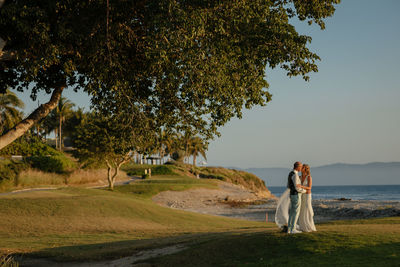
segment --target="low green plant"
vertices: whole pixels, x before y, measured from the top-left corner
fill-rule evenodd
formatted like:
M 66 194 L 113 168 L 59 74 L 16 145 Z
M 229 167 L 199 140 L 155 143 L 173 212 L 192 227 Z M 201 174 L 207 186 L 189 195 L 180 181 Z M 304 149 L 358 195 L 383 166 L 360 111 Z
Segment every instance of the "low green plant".
M 17 267 L 19 266 L 18 262 L 16 262 L 12 256 L 7 254 L 0 254 L 0 267 Z
M 54 155 L 44 156 L 33 156 L 26 158 L 26 160 L 32 167 L 40 170 L 46 172 L 65 173 L 76 167 L 76 164 L 70 159 L 60 152 Z
M 0 164 L 0 183 L 2 183 L 4 179 L 5 180 L 12 181 L 16 180 L 20 172 L 29 168 L 30 166 L 27 162 L 23 161 L 14 161 L 8 160 L 1 163 Z
M 32 135 L 27 134 L 21 137 L 9 145 L 4 148 L 0 150 L 0 155 L 5 156 L 19 155 L 24 156 L 55 155 L 59 152 L 53 148 L 46 144 L 37 137 Z
M 127 164 L 121 168 L 129 175 L 132 176 L 142 176 L 145 172 L 146 169 L 151 169 L 151 175 L 173 175 L 176 173 L 173 171 L 175 167 L 172 165 L 154 165 L 140 164 L 142 165 L 136 164 L 134 164 L 130 163 L 132 164 Z

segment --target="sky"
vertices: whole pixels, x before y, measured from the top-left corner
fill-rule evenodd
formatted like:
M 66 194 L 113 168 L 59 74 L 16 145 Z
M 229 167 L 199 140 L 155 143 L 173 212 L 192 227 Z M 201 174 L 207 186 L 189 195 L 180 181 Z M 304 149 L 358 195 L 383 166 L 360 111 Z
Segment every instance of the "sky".
M 400 75 L 399 67 L 400 57 L 400 0 L 345 0 L 338 5 L 334 16 L 326 20 L 326 29 L 321 31 L 317 25 L 308 26 L 307 23 L 294 22 L 297 30 L 302 34 L 310 35 L 313 39 L 309 47 L 322 58 L 318 64 L 319 72 L 310 74 L 310 81 L 306 82 L 301 77 L 288 78 L 283 70 L 267 70 L 266 80 L 270 83 L 269 91 L 273 94 L 272 101 L 264 107 L 258 107 L 244 112 L 242 119 L 233 119 L 220 129 L 222 136 L 211 141 L 207 155 L 208 165 L 217 166 L 248 168 L 255 167 L 289 167 L 298 160 L 314 166 L 336 163 L 358 163 L 400 161 Z M 76 93 L 68 89 L 63 96 L 89 111 L 90 98 L 82 92 Z M 18 94 L 26 104 L 25 113 L 29 113 L 38 103 L 30 100 L 28 94 Z M 41 104 L 50 97 L 42 95 L 38 97 Z

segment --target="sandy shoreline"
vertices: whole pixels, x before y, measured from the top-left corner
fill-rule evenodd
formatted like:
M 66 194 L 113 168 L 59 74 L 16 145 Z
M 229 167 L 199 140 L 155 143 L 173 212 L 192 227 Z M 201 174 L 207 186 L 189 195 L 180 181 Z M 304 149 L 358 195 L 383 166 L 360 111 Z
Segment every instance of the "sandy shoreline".
M 153 201 L 160 205 L 172 208 L 200 213 L 231 217 L 249 220 L 260 221 L 266 221 L 273 222 L 274 218 L 277 200 L 275 199 L 262 199 L 258 197 L 253 193 L 238 186 L 221 182 L 219 186 L 220 190 L 202 189 L 194 189 L 180 192 L 172 191 L 168 191 L 162 192 L 153 198 Z M 364 200 L 313 200 L 314 218 L 315 222 L 321 222 L 334 220 L 357 219 L 400 216 L 400 201 Z M 263 203 L 254 205 L 232 205 L 232 203 L 250 203 L 255 201 Z

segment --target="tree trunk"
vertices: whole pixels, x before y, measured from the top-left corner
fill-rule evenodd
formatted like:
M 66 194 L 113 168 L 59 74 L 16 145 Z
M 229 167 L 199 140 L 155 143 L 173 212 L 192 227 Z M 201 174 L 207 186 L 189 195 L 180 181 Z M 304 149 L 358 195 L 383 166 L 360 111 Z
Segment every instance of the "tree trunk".
M 120 165 L 116 165 L 116 167 L 114 169 L 114 173 L 112 177 L 112 187 L 109 189 L 113 190 L 115 181 L 117 176 L 119 172 Z
M 58 131 L 57 126 L 54 130 L 55 136 L 55 144 L 57 150 L 58 148 Z
M 110 163 L 106 160 L 107 168 L 108 166 L 107 171 L 107 177 L 109 185 L 109 189 L 112 190 L 113 190 L 114 186 L 114 184 L 111 174 L 112 167 Z
M 11 143 L 15 140 L 20 137 L 27 131 L 36 123 L 40 120 L 48 115 L 48 113 L 56 107 L 59 101 L 62 92 L 65 87 L 65 85 L 55 88 L 50 99 L 47 103 L 41 105 L 30 114 L 27 118 L 23 120 L 10 130 L 6 133 L 0 137 L 0 150 L 6 146 Z
M 59 150 L 62 151 L 62 118 L 60 113 L 59 124 Z
M 196 167 L 196 156 L 194 153 L 193 158 L 193 167 Z

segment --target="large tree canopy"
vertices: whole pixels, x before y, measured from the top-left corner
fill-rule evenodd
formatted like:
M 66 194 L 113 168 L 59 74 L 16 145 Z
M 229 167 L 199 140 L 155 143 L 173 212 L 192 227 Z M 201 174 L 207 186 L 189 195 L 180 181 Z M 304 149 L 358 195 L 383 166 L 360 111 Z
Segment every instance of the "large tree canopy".
M 50 93 L 67 86 L 85 89 L 92 97 L 92 104 L 103 113 L 113 113 L 120 111 L 142 114 L 155 120 L 157 127 L 164 127 L 182 129 L 190 127 L 209 138 L 233 116 L 241 117 L 243 107 L 250 108 L 255 105 L 264 105 L 271 99 L 265 77 L 267 68 L 281 67 L 291 76 L 300 75 L 307 80 L 309 72 L 317 71 L 316 61 L 319 57 L 307 48 L 312 37 L 299 34 L 291 23 L 292 18 L 314 22 L 324 29 L 323 19 L 333 14 L 338 0 L 235 0 L 225 1 L 207 0 L 197 1 L 174 0 L 110 1 L 51 0 L 51 1 L 6 0 L 0 11 L 0 37 L 7 43 L 0 55 L 0 90 L 9 86 L 18 90 L 29 90 L 33 98 L 38 90 L 45 90 Z M 137 117 L 132 114 L 131 123 L 135 123 Z

